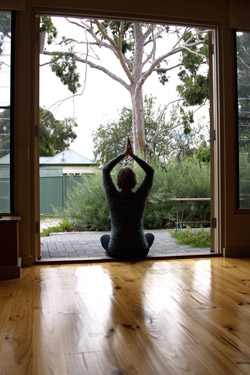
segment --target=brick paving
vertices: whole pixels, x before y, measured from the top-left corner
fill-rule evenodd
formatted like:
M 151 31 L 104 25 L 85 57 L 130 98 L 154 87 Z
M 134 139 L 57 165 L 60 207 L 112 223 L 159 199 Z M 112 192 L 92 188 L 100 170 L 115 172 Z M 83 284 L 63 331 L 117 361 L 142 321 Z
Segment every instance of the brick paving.
M 105 256 L 100 241 L 101 235 L 109 232 L 67 232 L 65 233 L 58 233 L 52 234 L 48 237 L 41 237 L 41 260 L 44 260 L 54 258 L 79 258 L 83 259 L 88 258 L 97 258 Z M 148 230 L 155 235 L 155 240 L 150 250 L 149 255 L 156 256 L 165 255 L 188 254 L 205 254 L 210 253 L 210 249 L 191 248 L 187 245 L 180 245 L 175 243 L 175 239 L 171 236 L 168 230 Z

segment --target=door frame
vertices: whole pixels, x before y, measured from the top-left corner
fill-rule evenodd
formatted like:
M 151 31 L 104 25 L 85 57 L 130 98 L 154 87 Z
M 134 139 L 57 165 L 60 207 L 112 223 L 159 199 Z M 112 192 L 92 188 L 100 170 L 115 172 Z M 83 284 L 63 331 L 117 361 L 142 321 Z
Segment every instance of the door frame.
M 204 23 L 204 21 L 198 22 L 197 21 L 190 23 L 190 19 L 186 21 L 182 19 L 170 20 L 160 18 L 156 20 L 155 17 L 151 19 L 147 17 L 136 17 L 135 20 L 138 21 L 153 22 L 161 24 L 174 24 L 182 26 L 189 25 L 200 27 L 207 27 L 213 30 L 209 41 L 210 47 L 214 49 L 214 54 L 209 54 L 210 93 L 210 131 L 215 130 L 216 134 L 216 140 L 210 143 L 210 159 L 211 171 L 210 175 L 211 181 L 211 218 L 216 218 L 216 227 L 211 229 L 211 252 L 219 254 L 222 254 L 221 247 L 221 179 L 220 152 L 220 103 L 219 80 L 219 29 L 218 25 Z M 39 259 L 41 255 L 40 244 L 40 192 L 39 169 L 39 66 L 40 36 L 39 24 L 40 16 L 44 14 L 52 16 L 66 16 L 69 12 L 65 11 L 51 12 L 48 8 L 48 12 L 34 9 L 32 17 L 34 18 L 35 28 L 34 69 L 34 97 L 33 101 L 35 106 L 34 115 L 34 129 L 33 133 L 34 147 L 34 195 L 34 235 L 32 239 L 33 247 L 33 254 L 34 260 Z M 69 15 L 77 17 L 90 17 L 112 19 L 124 19 L 133 20 L 133 17 L 129 17 L 125 15 L 113 16 L 106 15 L 101 15 L 84 14 L 78 11 L 74 12 L 71 10 Z

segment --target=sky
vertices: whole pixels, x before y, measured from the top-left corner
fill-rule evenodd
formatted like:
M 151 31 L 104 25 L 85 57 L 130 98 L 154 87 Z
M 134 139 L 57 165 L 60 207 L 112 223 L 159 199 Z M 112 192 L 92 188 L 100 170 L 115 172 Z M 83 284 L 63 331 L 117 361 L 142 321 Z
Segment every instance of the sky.
M 40 106 L 52 111 L 56 119 L 61 120 L 66 117 L 73 117 L 78 125 L 75 129 L 78 138 L 70 145 L 70 149 L 75 151 L 88 158 L 93 159 L 93 150 L 92 133 L 101 124 L 118 119 L 118 114 L 123 106 L 131 107 L 130 94 L 122 85 L 114 81 L 102 72 L 87 66 L 87 73 L 85 70 L 86 66 L 79 63 L 79 71 L 81 75 L 81 84 L 85 86 L 78 91 L 81 95 L 72 98 L 72 93 L 61 83 L 59 78 L 53 73 L 48 65 L 41 66 L 40 71 Z M 164 105 L 177 98 L 176 88 L 177 80 L 173 74 L 168 84 L 161 85 L 155 72 L 144 84 L 143 94 L 151 94 L 157 98 L 156 105 Z M 60 36 L 70 34 L 79 39 L 79 29 L 71 25 L 61 17 L 53 17 L 53 22 L 57 28 Z M 98 48 L 98 56 L 112 72 L 122 74 L 120 67 L 116 62 L 114 56 L 109 56 L 104 49 Z M 40 54 L 40 65 L 49 60 L 48 56 Z M 50 46 L 45 46 L 48 51 L 54 48 Z M 164 49 L 165 39 L 160 47 Z M 56 103 L 62 101 L 60 106 Z M 67 98 L 71 99 L 65 100 Z

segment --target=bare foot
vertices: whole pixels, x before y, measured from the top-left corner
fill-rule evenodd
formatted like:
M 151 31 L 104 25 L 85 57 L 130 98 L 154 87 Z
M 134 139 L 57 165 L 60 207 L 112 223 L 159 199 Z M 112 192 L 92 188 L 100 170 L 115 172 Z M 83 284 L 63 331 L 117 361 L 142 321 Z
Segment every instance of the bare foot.
M 105 250 L 105 255 L 108 256 L 107 250 L 106 252 Z

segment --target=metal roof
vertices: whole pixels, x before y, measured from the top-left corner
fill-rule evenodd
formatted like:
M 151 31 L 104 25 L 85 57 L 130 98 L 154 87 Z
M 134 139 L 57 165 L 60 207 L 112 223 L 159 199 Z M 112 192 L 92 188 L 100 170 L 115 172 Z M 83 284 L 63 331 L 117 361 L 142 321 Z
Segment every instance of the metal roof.
M 53 157 L 46 158 L 44 157 L 40 157 L 40 165 L 94 165 L 95 163 L 91 160 L 87 158 L 72 150 L 68 149 L 61 152 Z
M 72 165 L 77 166 L 88 165 L 95 165 L 95 163 L 91 160 L 80 154 L 72 150 L 68 149 L 61 152 L 53 157 L 40 157 L 39 160 L 39 164 L 44 166 L 49 165 L 55 165 L 59 166 Z M 9 165 L 10 163 L 10 154 L 7 154 L 1 158 L 0 159 L 0 165 Z

